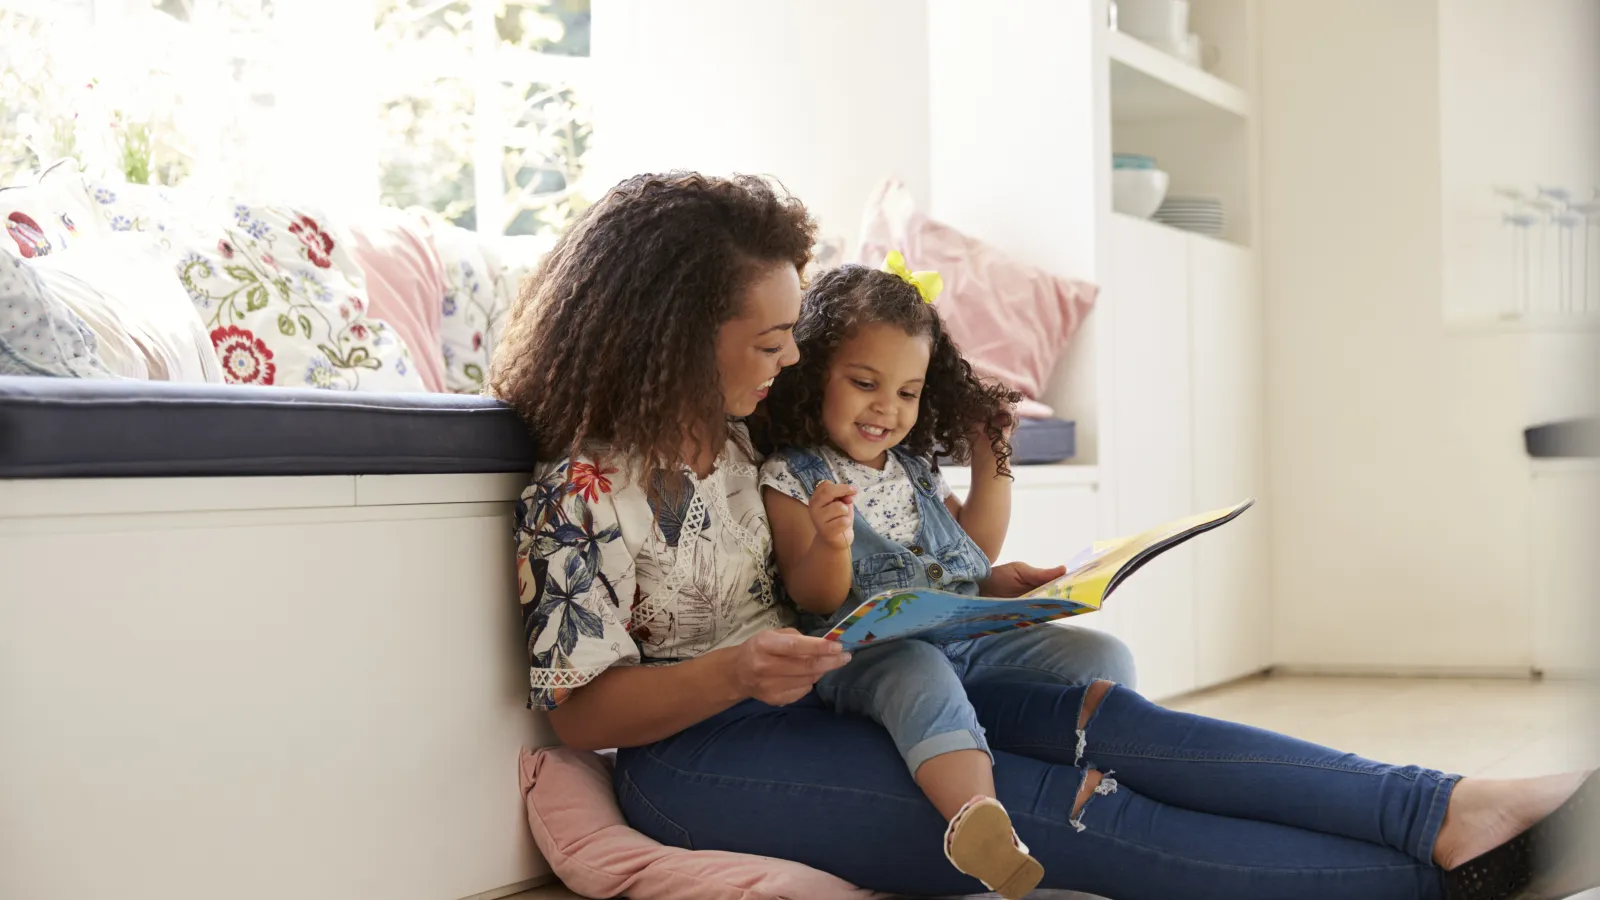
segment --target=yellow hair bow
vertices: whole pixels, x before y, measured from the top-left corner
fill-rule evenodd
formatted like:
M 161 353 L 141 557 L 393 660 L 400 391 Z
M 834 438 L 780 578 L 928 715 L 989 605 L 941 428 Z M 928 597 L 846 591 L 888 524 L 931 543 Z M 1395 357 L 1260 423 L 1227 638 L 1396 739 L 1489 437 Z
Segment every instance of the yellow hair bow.
M 936 271 L 923 271 L 911 272 L 901 251 L 890 251 L 886 257 L 882 269 L 897 276 L 916 288 L 926 304 L 933 304 L 943 290 L 942 276 Z

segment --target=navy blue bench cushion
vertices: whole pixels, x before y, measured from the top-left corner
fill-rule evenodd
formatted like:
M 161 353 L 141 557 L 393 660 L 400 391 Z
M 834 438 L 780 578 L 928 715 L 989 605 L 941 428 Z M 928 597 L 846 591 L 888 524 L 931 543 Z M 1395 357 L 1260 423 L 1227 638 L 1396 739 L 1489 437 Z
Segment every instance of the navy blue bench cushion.
M 1068 460 L 1076 455 L 1075 436 L 1075 422 L 1055 419 L 1022 419 L 1012 436 L 1013 462 L 1019 465 L 1051 464 Z
M 151 476 L 411 474 L 531 471 L 535 451 L 527 429 L 511 408 L 488 398 L 447 394 L 374 394 L 287 388 L 0 376 L 0 478 Z
M 1020 420 L 1011 438 L 1013 452 L 1011 465 L 1038 465 L 1058 463 L 1071 459 L 1076 454 L 1075 439 L 1075 422 L 1055 419 L 1024 419 Z M 949 464 L 948 458 L 941 456 L 940 462 Z

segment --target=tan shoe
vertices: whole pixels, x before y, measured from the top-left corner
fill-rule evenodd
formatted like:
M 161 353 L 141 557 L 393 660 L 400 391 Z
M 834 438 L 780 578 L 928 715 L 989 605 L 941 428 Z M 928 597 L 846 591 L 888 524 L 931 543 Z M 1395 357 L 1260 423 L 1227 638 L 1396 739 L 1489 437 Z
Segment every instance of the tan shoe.
M 970 801 L 952 818 L 945 836 L 945 855 L 959 871 L 976 878 L 990 890 L 998 893 L 1008 900 L 1020 900 L 1037 887 L 1043 876 L 1043 869 L 1017 837 L 1004 807 L 994 798 L 979 796 Z

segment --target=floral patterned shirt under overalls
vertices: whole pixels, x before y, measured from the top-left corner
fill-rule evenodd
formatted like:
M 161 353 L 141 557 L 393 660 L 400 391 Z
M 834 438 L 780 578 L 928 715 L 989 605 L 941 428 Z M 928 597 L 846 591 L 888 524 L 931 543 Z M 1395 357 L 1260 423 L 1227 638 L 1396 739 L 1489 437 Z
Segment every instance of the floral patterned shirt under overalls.
M 801 628 L 809 633 L 824 633 L 874 594 L 891 589 L 932 588 L 962 594 L 977 594 L 979 583 L 989 578 L 991 566 L 984 552 L 974 543 L 940 499 L 936 476 L 928 462 L 896 449 L 890 449 L 912 486 L 919 522 L 915 541 L 908 545 L 896 544 L 872 530 L 859 510 L 855 513 L 852 547 L 852 589 L 847 599 L 833 615 L 826 618 L 802 613 Z M 791 473 L 799 480 L 808 496 L 820 481 L 841 481 L 821 454 L 815 451 L 792 449 L 780 451 Z

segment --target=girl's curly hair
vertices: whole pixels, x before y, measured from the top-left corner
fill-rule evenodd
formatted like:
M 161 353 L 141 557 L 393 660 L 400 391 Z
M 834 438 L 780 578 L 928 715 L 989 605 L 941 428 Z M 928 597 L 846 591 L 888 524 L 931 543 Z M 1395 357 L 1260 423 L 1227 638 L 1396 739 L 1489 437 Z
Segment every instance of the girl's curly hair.
M 764 449 L 822 446 L 829 441 L 822 419 L 823 395 L 833 355 L 839 346 L 866 325 L 876 323 L 897 326 L 913 336 L 928 336 L 931 346 L 930 362 L 919 403 L 918 420 L 900 446 L 911 454 L 931 460 L 937 451 L 959 465 L 971 461 L 973 431 L 981 427 L 997 457 L 999 474 L 1008 475 L 1012 448 L 1005 434 L 1015 420 L 1012 409 L 1022 396 L 997 382 L 978 379 L 950 336 L 934 306 L 926 303 L 916 288 L 896 275 L 858 265 L 845 265 L 819 275 L 807 290 L 795 331 L 801 362 L 779 374 L 758 416 L 756 434 Z
M 572 224 L 522 287 L 495 352 L 486 392 L 514 406 L 533 431 L 541 459 L 555 459 L 571 453 L 614 454 L 641 460 L 647 471 L 670 470 L 685 462 L 685 449 L 705 440 L 719 448 L 727 439 L 727 425 L 714 348 L 719 327 L 740 313 L 744 289 L 770 265 L 803 267 L 809 262 L 816 227 L 803 204 L 774 183 L 751 175 L 722 178 L 684 172 L 635 176 L 618 184 Z

